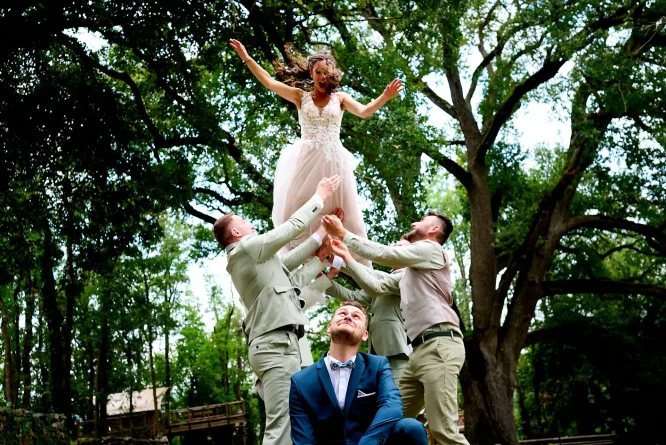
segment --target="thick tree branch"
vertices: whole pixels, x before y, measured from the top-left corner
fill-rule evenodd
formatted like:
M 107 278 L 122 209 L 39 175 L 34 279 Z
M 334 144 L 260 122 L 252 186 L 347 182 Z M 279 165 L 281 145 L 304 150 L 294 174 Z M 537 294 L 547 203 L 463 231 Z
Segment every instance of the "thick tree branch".
M 645 224 L 637 223 L 624 219 L 611 217 L 602 215 L 587 215 L 569 219 L 564 229 L 565 234 L 580 227 L 588 227 L 608 231 L 630 231 L 644 236 L 647 244 L 661 254 L 666 255 L 666 233 L 658 228 L 650 226 Z
M 110 68 L 105 66 L 88 54 L 79 41 L 62 33 L 58 36 L 58 40 L 83 60 L 83 62 L 97 69 L 104 74 L 122 82 L 129 87 L 138 112 L 153 138 L 156 147 L 160 146 L 164 139 L 158 128 L 148 114 L 139 88 L 137 84 L 127 73 L 119 72 Z
M 563 294 L 610 294 L 633 295 L 644 295 L 660 299 L 666 301 L 666 288 L 651 284 L 636 283 L 616 280 L 598 279 L 593 279 L 587 280 L 579 279 L 577 280 L 560 280 L 546 281 L 542 282 L 543 296 L 549 296 Z
M 268 208 L 271 208 L 271 203 L 267 202 L 265 198 L 254 193 L 232 191 L 232 194 L 236 195 L 236 197 L 231 199 L 225 197 L 221 194 L 211 189 L 200 187 L 194 187 L 193 192 L 210 196 L 222 203 L 228 207 L 232 207 L 253 202 L 259 202 Z
M 478 35 L 479 41 L 478 48 L 481 54 L 484 58 L 480 65 L 474 71 L 470 88 L 466 96 L 466 99 L 469 104 L 477 86 L 478 79 L 483 69 L 487 68 L 489 77 L 493 75 L 494 71 L 491 63 L 495 57 L 501 53 L 504 47 L 505 40 L 500 37 L 499 36 L 497 45 L 489 54 L 485 47 L 485 43 L 484 32 L 490 21 L 494 12 L 500 5 L 502 1 L 498 0 L 492 5 L 484 20 L 478 25 Z
M 425 154 L 437 162 L 441 166 L 451 173 L 468 190 L 472 185 L 472 179 L 470 174 L 466 170 L 453 160 L 439 152 L 436 148 L 424 151 Z
M 425 85 L 421 90 L 424 95 L 430 99 L 432 103 L 441 109 L 453 118 L 457 120 L 457 115 L 454 109 L 453 105 L 446 100 L 442 98 L 429 87 L 430 86 Z
M 212 224 L 214 224 L 216 220 L 216 218 L 204 213 L 197 210 L 190 204 L 189 203 L 185 203 L 184 205 L 183 203 L 183 208 L 187 213 L 200 219 L 205 222 Z
M 494 60 L 497 55 L 501 53 L 504 47 L 505 43 L 503 40 L 500 40 L 495 48 L 489 53 L 483 55 L 485 56 L 481 63 L 477 66 L 472 76 L 472 79 L 470 87 L 465 98 L 467 102 L 471 105 L 471 100 L 473 96 L 477 86 L 478 80 L 482 72 L 487 67 L 489 76 L 492 76 L 492 69 L 490 64 Z
M 515 86 L 504 102 L 500 106 L 494 116 L 486 122 L 482 131 L 482 139 L 477 156 L 478 161 L 484 159 L 487 152 L 494 142 L 500 130 L 513 113 L 524 96 L 546 82 L 553 78 L 559 70 L 572 56 L 592 42 L 592 36 L 597 30 L 608 29 L 623 22 L 630 8 L 622 7 L 610 16 L 601 18 L 586 26 L 569 40 L 578 43 L 565 52 L 559 51 L 553 56 L 549 55 L 544 62 L 540 69 Z

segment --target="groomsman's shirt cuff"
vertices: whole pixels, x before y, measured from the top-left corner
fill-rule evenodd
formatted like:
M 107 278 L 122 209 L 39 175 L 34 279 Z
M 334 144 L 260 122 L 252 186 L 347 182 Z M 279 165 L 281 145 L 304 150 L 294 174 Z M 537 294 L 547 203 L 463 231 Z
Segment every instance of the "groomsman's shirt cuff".
M 316 232 L 312 234 L 311 237 L 312 238 L 317 242 L 319 246 L 321 246 L 323 242 L 322 238 Z
M 340 270 L 344 267 L 346 267 L 345 261 L 340 257 L 336 255 L 333 260 L 332 263 L 332 268 L 334 268 Z

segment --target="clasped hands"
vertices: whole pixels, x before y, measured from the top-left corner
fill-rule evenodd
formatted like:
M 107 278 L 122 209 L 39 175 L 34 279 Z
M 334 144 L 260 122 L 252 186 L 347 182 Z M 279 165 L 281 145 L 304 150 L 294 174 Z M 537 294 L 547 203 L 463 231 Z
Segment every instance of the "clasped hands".
M 341 241 L 344 237 L 347 231 L 342 224 L 344 217 L 344 210 L 337 208 L 329 215 L 323 216 L 320 228 L 317 231 L 318 235 L 323 239 L 323 243 L 315 253 L 320 260 L 326 264 L 331 264 L 327 260 L 333 255 L 340 256 L 347 264 L 352 261 L 351 255 L 346 245 Z M 337 273 L 337 269 L 332 269 L 333 273 Z

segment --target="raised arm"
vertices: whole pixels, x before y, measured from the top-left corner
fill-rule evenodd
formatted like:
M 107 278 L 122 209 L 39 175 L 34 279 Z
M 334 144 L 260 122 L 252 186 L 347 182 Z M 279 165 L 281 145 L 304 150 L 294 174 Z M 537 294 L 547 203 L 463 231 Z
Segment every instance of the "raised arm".
M 230 39 L 230 43 L 232 47 L 237 53 L 240 58 L 244 61 L 252 73 L 262 85 L 279 95 L 281 97 L 293 103 L 299 108 L 300 108 L 303 91 L 297 88 L 289 86 L 272 78 L 270 74 L 259 65 L 250 57 L 242 43 L 234 39 Z
M 324 269 L 325 265 L 321 262 L 319 258 L 313 258 L 306 263 L 300 268 L 291 273 L 290 276 L 292 282 L 296 287 L 301 288 L 308 286 L 315 277 Z
M 339 187 L 340 181 L 340 177 L 336 175 L 330 178 L 323 178 L 318 185 L 316 194 L 298 210 L 285 222 L 267 233 L 260 235 L 250 236 L 242 240 L 240 244 L 250 257 L 258 263 L 263 263 L 275 255 L 285 245 L 304 231 L 316 216 L 320 213 L 323 206 L 323 202 Z
M 400 290 L 399 285 L 403 273 L 402 269 L 391 274 L 381 271 L 371 269 L 356 261 L 352 258 L 351 262 L 347 263 L 346 271 L 367 294 L 371 298 L 393 295 L 400 295 Z
M 416 242 L 410 245 L 390 247 L 361 238 L 345 229 L 340 219 L 333 215 L 327 215 L 322 218 L 322 223 L 330 235 L 342 239 L 349 248 L 361 256 L 376 263 L 392 267 L 410 267 L 420 269 L 440 269 L 446 264 L 441 246 L 435 242 L 427 240 Z
M 331 247 L 334 253 L 345 261 L 346 266 L 344 271 L 354 279 L 368 297 L 373 298 L 390 295 L 400 295 L 399 283 L 402 276 L 402 270 L 397 271 L 392 274 L 369 268 L 355 261 L 351 255 L 347 246 L 338 240 L 331 241 Z
M 341 302 L 349 301 L 353 301 L 357 302 L 362 305 L 366 306 L 370 306 L 372 302 L 371 298 L 362 290 L 351 290 L 343 286 L 336 282 L 331 282 L 331 286 L 326 291 L 329 295 Z
M 404 90 L 404 87 L 400 79 L 394 79 L 385 89 L 382 95 L 381 95 L 366 105 L 361 104 L 355 100 L 347 93 L 338 93 L 342 100 L 341 99 L 341 104 L 344 109 L 357 116 L 363 118 L 367 118 L 373 114 L 400 92 Z

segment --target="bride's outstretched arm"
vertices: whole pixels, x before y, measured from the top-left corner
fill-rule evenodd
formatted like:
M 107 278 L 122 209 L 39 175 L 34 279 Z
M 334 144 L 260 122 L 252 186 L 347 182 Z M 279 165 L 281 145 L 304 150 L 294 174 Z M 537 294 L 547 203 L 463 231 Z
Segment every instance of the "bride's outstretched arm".
M 252 73 L 265 87 L 279 95 L 281 97 L 293 103 L 300 108 L 302 92 L 302 90 L 287 85 L 272 78 L 269 73 L 265 70 L 250 57 L 242 43 L 235 39 L 231 39 L 230 43 L 232 47 L 246 64 Z
M 400 79 L 394 79 L 385 89 L 382 95 L 366 105 L 361 104 L 355 100 L 347 93 L 340 93 L 342 99 L 341 103 L 346 110 L 359 117 L 366 118 L 372 115 L 391 99 L 396 96 L 399 92 L 403 91 L 404 87 Z

